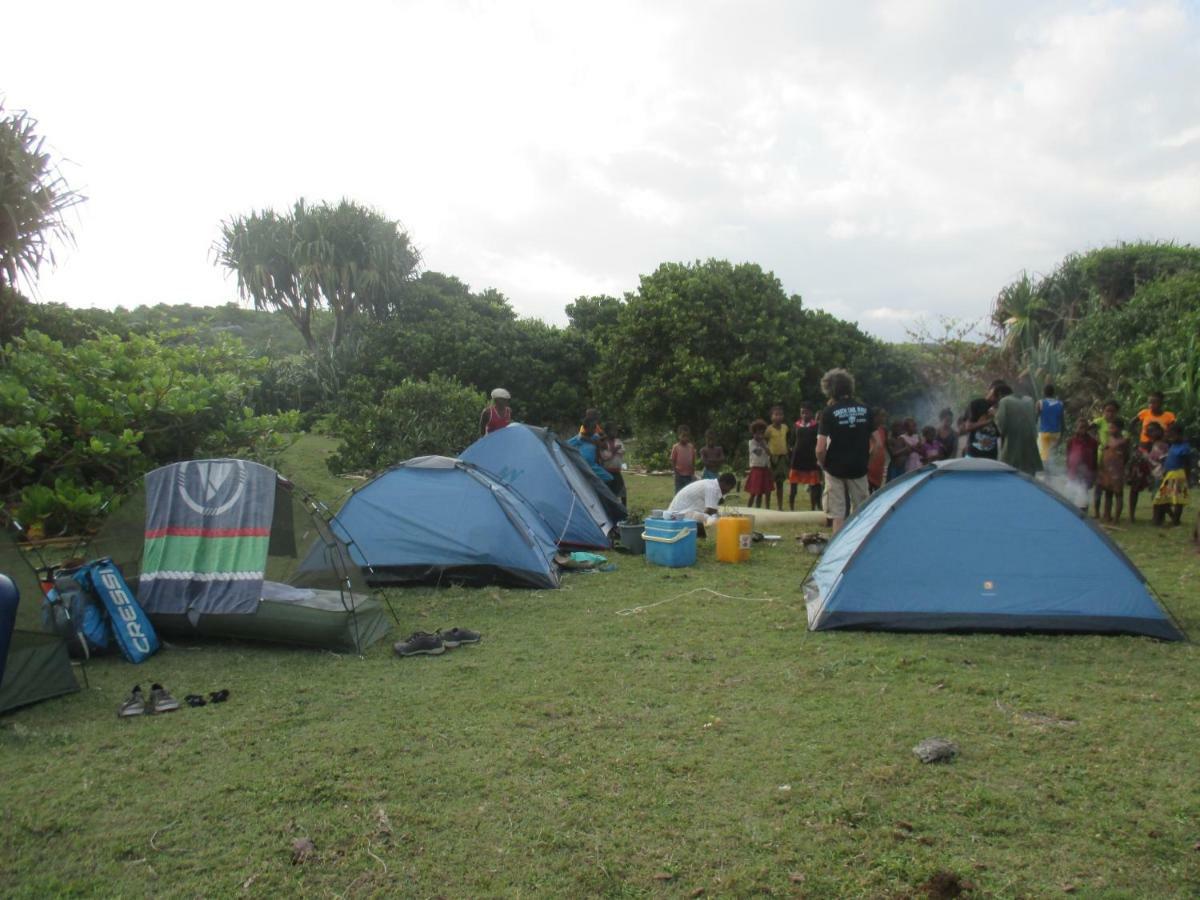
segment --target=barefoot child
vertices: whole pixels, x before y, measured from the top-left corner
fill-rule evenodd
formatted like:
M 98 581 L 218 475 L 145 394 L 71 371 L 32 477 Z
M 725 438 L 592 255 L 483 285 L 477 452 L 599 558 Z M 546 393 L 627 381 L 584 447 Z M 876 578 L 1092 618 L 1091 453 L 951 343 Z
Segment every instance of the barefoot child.
M 670 459 L 674 473 L 675 494 L 684 487 L 695 479 L 696 448 L 692 442 L 690 429 L 686 426 L 680 426 L 678 430 L 678 441 L 672 448 L 670 452 Z
M 794 510 L 796 497 L 800 484 L 806 485 L 810 502 L 810 509 L 814 511 L 821 509 L 822 474 L 816 459 L 816 450 L 818 423 L 810 404 L 803 404 L 801 408 L 801 414 L 794 427 L 794 448 L 791 456 L 788 480 L 790 484 L 789 509 Z
M 1129 458 L 1129 440 L 1124 436 L 1123 429 L 1124 424 L 1119 418 L 1109 422 L 1107 442 L 1102 449 L 1098 477 L 1098 484 L 1104 495 L 1104 521 L 1110 523 L 1120 520 L 1123 512 L 1125 474 Z M 1116 508 L 1115 517 L 1113 513 L 1114 499 Z
M 705 432 L 705 445 L 699 449 L 699 454 L 703 468 L 702 479 L 717 479 L 725 460 L 725 455 L 722 447 L 716 444 L 716 434 L 712 429 Z
M 1092 434 L 1088 420 L 1081 417 L 1077 423 L 1076 430 L 1066 446 L 1066 474 L 1068 486 L 1067 494 L 1070 500 L 1080 511 L 1086 518 L 1090 496 L 1096 478 L 1098 445 L 1096 439 Z
M 1174 421 L 1166 430 L 1166 437 L 1169 444 L 1169 449 L 1162 462 L 1163 478 L 1154 499 L 1154 524 L 1161 527 L 1166 521 L 1169 514 L 1172 525 L 1180 525 L 1184 508 L 1188 501 L 1188 480 L 1187 476 L 1191 463 L 1191 447 L 1184 436 L 1181 425 Z
M 761 508 L 765 497 L 769 509 L 769 496 L 774 486 L 770 466 L 770 454 L 766 435 L 767 423 L 759 418 L 751 426 L 752 437 L 749 442 L 749 473 L 746 483 L 746 490 L 752 507 Z
M 783 511 L 783 486 L 789 475 L 790 445 L 790 429 L 785 422 L 784 410 L 781 405 L 774 405 L 771 410 L 771 423 L 766 430 L 768 446 L 771 456 L 771 469 L 775 490 L 778 510 Z M 766 506 L 770 509 L 770 497 L 768 496 Z
M 1149 491 L 1153 500 L 1153 492 L 1156 487 L 1155 462 L 1151 455 L 1154 443 L 1162 438 L 1162 428 L 1156 423 L 1151 423 L 1145 430 L 1151 434 L 1130 433 L 1131 453 L 1125 481 L 1129 489 L 1129 519 L 1131 523 L 1135 521 L 1136 510 L 1140 494 Z M 1131 430 L 1138 424 L 1140 420 L 1134 419 L 1131 424 Z

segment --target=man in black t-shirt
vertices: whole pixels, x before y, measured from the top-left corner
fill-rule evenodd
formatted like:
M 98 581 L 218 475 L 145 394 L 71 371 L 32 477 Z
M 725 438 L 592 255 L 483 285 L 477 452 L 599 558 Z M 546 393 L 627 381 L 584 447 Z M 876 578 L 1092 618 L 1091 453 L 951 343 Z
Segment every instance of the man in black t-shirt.
M 854 398 L 854 378 L 847 370 L 838 368 L 828 371 L 821 379 L 821 389 L 831 401 L 822 412 L 818 428 L 817 459 L 825 473 L 825 509 L 832 522 L 833 534 L 837 533 L 848 516 L 867 500 L 869 493 L 867 474 L 870 453 L 871 417 L 868 407 Z

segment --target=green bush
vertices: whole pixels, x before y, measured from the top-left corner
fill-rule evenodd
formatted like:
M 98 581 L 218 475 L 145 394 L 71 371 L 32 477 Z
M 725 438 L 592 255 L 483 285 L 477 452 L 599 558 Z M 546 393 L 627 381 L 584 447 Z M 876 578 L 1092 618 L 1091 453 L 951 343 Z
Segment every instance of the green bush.
M 377 470 L 416 456 L 429 455 L 456 456 L 477 437 L 480 414 L 487 402 L 483 394 L 453 379 L 434 374 L 426 380 L 406 379 L 384 393 L 380 401 L 374 401 L 372 385 L 364 379 L 354 379 L 344 391 L 340 410 L 332 419 L 330 432 L 343 441 L 340 450 L 329 458 L 328 465 L 333 473 Z
M 27 331 L 0 350 L 0 497 L 36 535 L 74 532 L 91 526 L 112 494 L 155 466 L 199 456 L 237 455 L 270 463 L 287 446 L 298 423 L 296 415 L 259 416 L 248 405 L 266 361 L 249 358 L 241 342 L 226 337 L 208 346 L 166 345 L 154 337 L 102 334 L 69 348 L 38 331 Z

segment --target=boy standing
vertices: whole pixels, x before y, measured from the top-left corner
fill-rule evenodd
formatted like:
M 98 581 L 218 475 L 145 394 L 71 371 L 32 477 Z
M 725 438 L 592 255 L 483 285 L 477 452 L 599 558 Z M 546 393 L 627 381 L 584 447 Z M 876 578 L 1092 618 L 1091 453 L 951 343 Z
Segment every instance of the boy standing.
M 789 444 L 790 430 L 784 419 L 784 411 L 782 405 L 774 405 L 771 410 L 771 421 L 766 430 L 767 442 L 770 455 L 770 467 L 774 484 L 778 510 L 782 511 L 783 505 L 784 484 L 788 477 L 790 466 L 790 449 Z M 770 508 L 770 497 L 768 493 L 766 508 Z
M 670 452 L 670 459 L 674 474 L 674 485 L 676 493 L 695 479 L 696 446 L 692 443 L 690 429 L 686 426 L 680 426 L 678 430 L 678 441 L 672 448 Z

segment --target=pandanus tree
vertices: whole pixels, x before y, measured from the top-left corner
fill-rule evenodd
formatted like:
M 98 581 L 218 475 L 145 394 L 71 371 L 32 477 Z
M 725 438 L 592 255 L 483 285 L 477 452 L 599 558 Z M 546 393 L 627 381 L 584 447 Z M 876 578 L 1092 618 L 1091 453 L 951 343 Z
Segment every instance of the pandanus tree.
M 71 240 L 71 233 L 64 219 L 65 212 L 85 198 L 70 188 L 60 174 L 37 131 L 37 122 L 24 111 L 6 113 L 0 104 L 0 324 L 7 316 L 10 304 L 16 300 L 17 282 L 32 283 L 43 263 L 54 261 L 53 248 L 57 240 Z
M 420 257 L 400 224 L 348 199 L 334 205 L 323 203 L 309 206 L 302 198 L 285 214 L 268 209 L 234 217 L 222 223 L 221 236 L 214 248 L 217 264 L 236 274 L 239 294 L 259 309 L 282 311 L 299 330 L 311 352 L 318 349 L 313 320 L 318 310 L 329 310 L 334 321 L 329 343 L 335 348 L 343 341 L 355 316 L 362 313 L 374 319 L 386 319 L 395 309 L 402 285 L 414 276 Z

